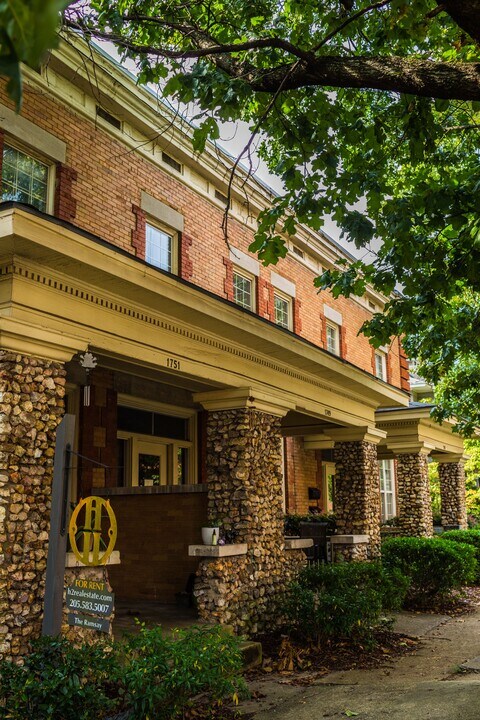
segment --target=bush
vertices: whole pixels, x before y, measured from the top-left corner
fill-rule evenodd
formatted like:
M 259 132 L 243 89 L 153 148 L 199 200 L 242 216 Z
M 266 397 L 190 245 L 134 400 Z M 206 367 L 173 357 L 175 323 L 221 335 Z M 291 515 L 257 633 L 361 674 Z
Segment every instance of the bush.
M 35 643 L 33 652 L 25 657 L 23 666 L 4 661 L 0 665 L 0 718 L 7 718 L 11 720 L 23 720 L 30 718 L 37 720 L 91 720 L 91 718 L 103 718 L 117 710 L 121 705 L 121 700 L 116 695 L 115 679 L 118 674 L 117 662 L 113 653 L 100 646 L 84 646 L 76 649 L 65 638 L 43 638 Z
M 405 537 L 388 539 L 382 544 L 382 552 L 383 564 L 387 569 L 399 571 L 410 579 L 410 586 L 407 597 L 411 604 L 421 607 L 428 605 L 432 600 L 448 594 L 454 589 L 473 581 L 476 575 L 477 567 L 475 555 L 475 548 L 469 545 L 451 542 L 438 538 L 426 538 Z
M 144 720 L 149 717 L 161 720 L 179 717 L 192 697 L 202 692 L 213 702 L 227 696 L 233 697 L 245 684 L 239 676 L 242 666 L 239 640 L 220 627 L 192 628 L 166 636 L 159 627 L 149 630 L 142 627 L 138 635 L 105 647 L 85 645 L 76 649 L 67 640 L 60 638 L 44 638 L 36 643 L 34 651 L 25 658 L 23 666 L 4 661 L 0 665 L 0 718 L 11 720 L 93 720 L 105 720 L 120 713 L 129 720 Z
M 451 530 L 443 533 L 441 538 L 445 540 L 472 545 L 476 550 L 477 569 L 475 578 L 476 582 L 480 582 L 480 531 L 476 530 Z
M 347 639 L 372 643 L 374 626 L 383 610 L 398 609 L 404 599 L 408 585 L 407 579 L 396 570 L 391 573 L 384 570 L 380 563 L 358 563 L 311 565 L 304 569 L 286 596 L 284 611 L 287 621 L 287 629 L 296 632 L 305 639 L 319 643 L 327 639 Z

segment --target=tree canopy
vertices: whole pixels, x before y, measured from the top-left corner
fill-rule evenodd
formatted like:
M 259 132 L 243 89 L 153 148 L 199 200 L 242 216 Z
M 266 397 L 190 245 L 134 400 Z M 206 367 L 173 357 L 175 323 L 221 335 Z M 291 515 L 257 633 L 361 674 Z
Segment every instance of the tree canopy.
M 75 0 L 64 13 L 64 27 L 92 38 L 112 40 L 124 57 L 136 60 L 140 82 L 160 83 L 164 94 L 199 107 L 199 125 L 194 134 L 195 149 L 200 152 L 208 139 L 217 140 L 220 122 L 245 120 L 258 140 L 257 152 L 283 184 L 284 192 L 260 215 L 258 231 L 251 247 L 264 263 L 273 263 L 286 254 L 285 235 L 293 235 L 299 222 L 320 230 L 326 216 L 332 216 L 346 237 L 360 249 L 381 242 L 373 260 L 368 258 L 324 272 L 315 282 L 318 288 L 330 288 L 334 295 L 364 294 L 367 283 L 388 295 L 400 286 L 381 314 L 376 314 L 362 329 L 375 345 L 387 344 L 395 335 L 403 335 L 405 348 L 426 380 L 436 385 L 437 418 L 456 416 L 459 430 L 467 432 L 480 423 L 480 169 L 478 148 L 480 135 L 480 0 L 377 0 L 255 0 Z

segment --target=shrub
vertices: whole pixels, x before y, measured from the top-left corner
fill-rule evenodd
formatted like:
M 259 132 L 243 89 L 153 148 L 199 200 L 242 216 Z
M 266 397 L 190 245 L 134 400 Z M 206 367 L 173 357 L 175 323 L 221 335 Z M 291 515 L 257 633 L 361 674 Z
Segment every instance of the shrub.
M 286 597 L 284 611 L 287 621 L 287 629 L 296 632 L 305 639 L 319 643 L 323 640 L 345 638 L 365 642 L 372 642 L 374 626 L 383 610 L 397 609 L 404 599 L 408 584 L 407 579 L 396 570 L 391 573 L 385 571 L 380 563 L 359 563 L 328 565 L 311 565 L 304 569 Z
M 32 653 L 25 657 L 23 666 L 4 661 L 0 665 L 0 718 L 7 718 L 11 720 L 23 720 L 30 718 L 37 720 L 91 720 L 91 718 L 103 718 L 116 710 L 122 703 L 116 695 L 115 681 L 118 671 L 115 655 L 100 646 L 85 646 L 76 649 L 65 638 L 43 638 L 36 642 Z
M 232 696 L 244 687 L 243 679 L 239 677 L 242 665 L 239 640 L 220 627 L 192 628 L 166 636 L 159 627 L 149 630 L 141 627 L 139 634 L 106 647 L 85 645 L 76 649 L 67 640 L 60 638 L 44 638 L 36 643 L 34 651 L 24 659 L 23 666 L 4 661 L 0 665 L 0 718 L 7 720 L 93 720 L 106 720 L 120 713 L 129 720 L 144 720 L 148 717 L 164 720 L 177 717 L 193 697 L 201 692 L 213 702 L 225 696 Z
M 178 716 L 192 697 L 200 693 L 206 693 L 214 702 L 226 696 L 232 697 L 245 688 L 243 679 L 239 677 L 242 667 L 241 653 L 238 639 L 219 626 L 177 630 L 172 637 L 166 637 L 159 627 L 149 630 L 141 629 L 139 635 L 130 637 L 125 646 L 127 661 L 124 676 L 124 685 L 129 705 L 132 709 L 131 720 L 143 720 L 148 717 L 164 720 Z
M 475 556 L 475 548 L 469 545 L 451 542 L 438 538 L 426 538 L 404 537 L 388 539 L 384 542 L 382 548 L 383 565 L 388 569 L 399 571 L 410 579 L 410 587 L 407 595 L 409 602 L 420 607 L 427 605 L 433 599 L 446 595 L 452 590 L 474 581 L 477 568 Z
M 443 533 L 441 537 L 445 540 L 472 545 L 476 550 L 477 569 L 475 578 L 476 582 L 480 582 L 480 531 L 476 530 L 451 530 Z

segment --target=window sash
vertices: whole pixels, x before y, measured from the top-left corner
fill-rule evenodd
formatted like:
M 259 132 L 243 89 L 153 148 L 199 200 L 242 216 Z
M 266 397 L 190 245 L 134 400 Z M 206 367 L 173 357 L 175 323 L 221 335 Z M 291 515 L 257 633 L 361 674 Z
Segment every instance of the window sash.
M 395 504 L 395 492 L 392 461 L 388 460 L 379 460 L 380 482 L 381 506 L 381 518 L 383 522 L 395 516 L 396 511 Z
M 168 272 L 174 272 L 173 254 L 174 248 L 174 236 L 156 226 L 146 223 L 146 235 L 145 258 L 148 263 Z
M 327 350 L 336 355 L 340 355 L 339 348 L 339 327 L 327 322 L 326 328 Z
M 237 271 L 233 271 L 233 280 L 234 302 L 245 309 L 253 310 L 253 279 Z
M 292 323 L 292 304 L 291 299 L 285 297 L 274 292 L 274 318 L 276 324 L 287 329 L 291 329 Z
M 6 143 L 3 152 L 2 175 L 2 201 L 15 201 L 31 205 L 41 211 L 46 212 L 48 208 L 49 188 L 49 177 L 50 169 L 47 164 L 13 146 Z
M 375 374 L 377 378 L 386 381 L 386 357 L 384 353 L 376 352 L 375 355 Z

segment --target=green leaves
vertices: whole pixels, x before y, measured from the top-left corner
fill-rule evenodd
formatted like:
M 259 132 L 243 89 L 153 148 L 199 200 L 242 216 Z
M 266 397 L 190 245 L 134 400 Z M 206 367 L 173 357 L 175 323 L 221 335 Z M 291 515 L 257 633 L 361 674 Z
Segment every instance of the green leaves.
M 18 110 L 21 104 L 22 90 L 22 83 L 20 69 L 20 63 L 24 63 L 34 68 L 38 66 L 47 50 L 53 47 L 56 43 L 56 35 L 60 20 L 60 13 L 68 4 L 68 0 L 1 0 L 0 5 L 0 75 L 9 78 L 7 89 L 10 96 L 15 102 Z

